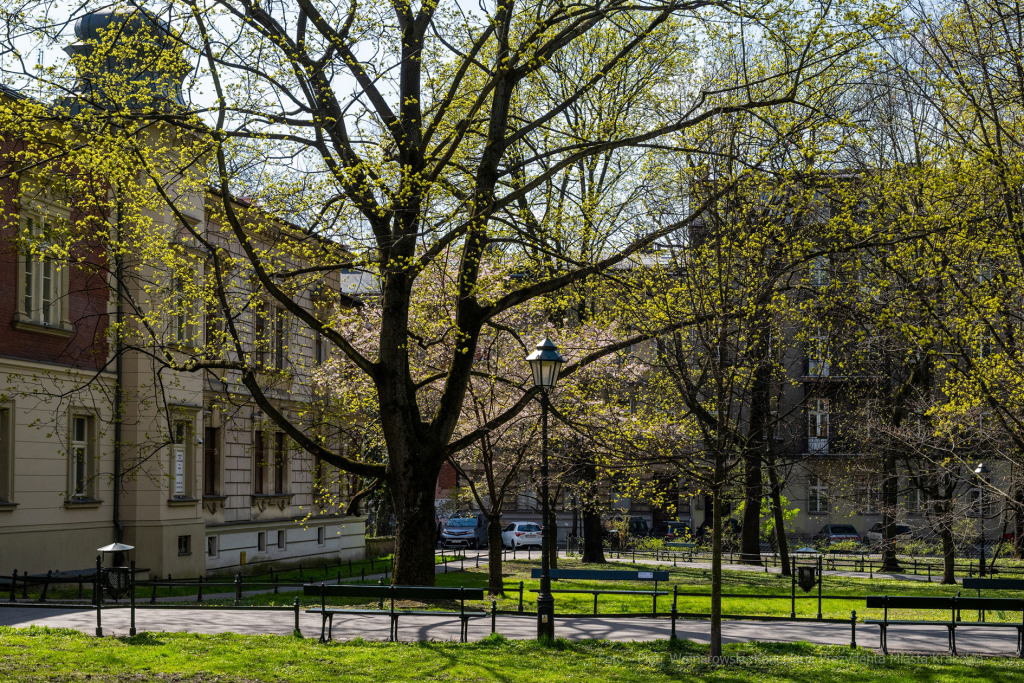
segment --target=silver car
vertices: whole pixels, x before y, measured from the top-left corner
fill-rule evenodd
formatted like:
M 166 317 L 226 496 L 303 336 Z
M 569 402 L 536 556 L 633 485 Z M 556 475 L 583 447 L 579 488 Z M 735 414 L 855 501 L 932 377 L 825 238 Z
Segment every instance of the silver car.
M 487 519 L 482 515 L 476 516 L 466 516 L 452 517 L 443 524 L 441 536 L 441 548 L 456 547 L 464 547 L 474 549 L 487 547 Z

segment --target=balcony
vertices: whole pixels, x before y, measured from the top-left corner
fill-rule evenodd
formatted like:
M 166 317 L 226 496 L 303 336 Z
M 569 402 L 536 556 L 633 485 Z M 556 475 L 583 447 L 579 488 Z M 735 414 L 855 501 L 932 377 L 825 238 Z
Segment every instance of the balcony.
M 814 455 L 827 455 L 829 452 L 829 439 L 826 437 L 808 437 L 807 448 L 807 453 Z

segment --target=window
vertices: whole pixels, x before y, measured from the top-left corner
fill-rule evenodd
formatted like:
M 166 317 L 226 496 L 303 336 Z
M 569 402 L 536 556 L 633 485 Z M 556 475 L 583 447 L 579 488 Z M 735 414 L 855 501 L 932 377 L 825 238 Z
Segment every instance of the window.
M 180 276 L 174 276 L 172 284 L 170 322 L 170 339 L 173 344 L 184 345 L 189 342 L 189 326 L 188 305 L 185 288 L 185 279 Z
M 187 442 L 190 430 L 187 422 L 180 421 L 174 423 L 172 434 L 171 465 L 171 480 L 172 484 L 171 493 L 173 498 L 186 498 L 188 493 L 187 480 Z
M 275 311 L 274 350 L 274 356 L 275 368 L 278 370 L 284 370 L 286 366 L 287 342 L 287 328 L 286 311 L 278 307 Z
M 92 416 L 77 415 L 72 417 L 71 423 L 70 446 L 70 483 L 71 499 L 92 498 L 91 468 L 92 464 Z
M 213 558 L 217 557 L 218 553 L 218 545 L 216 536 L 207 537 L 207 555 Z
M 274 471 L 274 492 L 277 494 L 283 494 L 285 490 L 287 468 L 286 439 L 285 434 L 278 431 L 275 436 Z
M 326 536 L 325 531 L 326 531 L 325 527 L 317 527 L 317 545 L 321 546 L 325 545 Z
M 286 530 L 281 529 L 276 532 L 277 536 L 277 546 L 279 550 L 286 550 Z
M 811 398 L 808 407 L 808 452 L 814 454 L 828 454 L 829 424 L 829 398 Z
M 19 319 L 51 327 L 63 327 L 67 323 L 65 310 L 66 296 L 65 270 L 57 260 L 47 254 L 54 232 L 55 224 L 49 219 L 30 217 L 25 219 L 25 227 L 36 245 L 35 253 L 27 250 L 20 263 L 21 269 Z
M 911 512 L 918 514 L 926 514 L 930 505 L 930 496 L 928 492 L 914 486 L 907 494 L 907 505 Z
M 314 347 L 315 363 L 318 365 L 322 365 L 327 359 L 327 354 L 326 341 L 323 337 L 320 331 L 316 331 L 314 337 Z
M 827 486 L 823 480 L 817 476 L 812 476 L 809 481 L 808 494 L 808 509 L 809 513 L 825 513 L 829 512 L 829 502 Z
M 14 498 L 13 481 L 14 469 L 13 446 L 13 411 L 10 407 L 0 406 L 0 503 L 12 503 Z
M 204 468 L 204 495 L 216 495 L 218 488 L 218 476 L 219 472 L 218 453 L 218 428 L 206 427 L 204 434 L 203 464 Z
M 253 340 L 254 358 L 255 362 L 258 367 L 262 367 L 266 364 L 267 341 L 266 303 L 261 300 L 256 302 L 253 313 L 254 317 L 254 327 Z
M 875 514 L 880 511 L 880 492 L 877 484 L 872 480 L 868 478 L 863 478 L 858 482 L 857 489 L 858 514 L 864 515 Z
M 191 536 L 189 535 L 178 536 L 178 555 L 191 555 Z
M 255 431 L 255 439 L 253 481 L 253 493 L 259 495 L 264 493 L 265 470 L 266 464 L 265 441 L 265 432 L 261 431 Z
M 823 256 L 817 256 L 809 263 L 809 277 L 811 286 L 816 287 L 825 287 L 830 283 L 831 275 L 827 257 Z
M 258 532 L 257 544 L 258 552 L 265 552 L 267 548 L 266 539 L 266 532 Z
M 222 318 L 219 305 L 210 301 L 205 308 L 205 342 L 209 350 L 213 350 L 220 346 L 221 335 L 220 337 Z
M 824 333 L 817 333 L 808 340 L 807 347 L 808 375 L 814 377 L 828 377 L 830 373 L 828 338 Z

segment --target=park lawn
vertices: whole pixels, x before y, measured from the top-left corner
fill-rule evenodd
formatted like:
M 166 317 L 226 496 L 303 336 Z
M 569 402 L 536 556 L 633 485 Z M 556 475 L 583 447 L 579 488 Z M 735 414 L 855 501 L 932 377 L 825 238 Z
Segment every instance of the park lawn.
M 882 618 L 882 610 L 866 610 L 864 601 L 831 599 L 827 596 L 862 597 L 869 595 L 908 595 L 955 596 L 960 586 L 943 586 L 936 583 L 877 578 L 856 578 L 825 575 L 823 587 L 822 618 L 849 620 L 854 609 L 858 620 Z M 732 597 L 723 597 L 723 613 L 729 615 L 790 617 L 791 579 L 776 574 L 756 572 L 723 570 L 723 593 L 731 594 L 776 595 L 776 599 Z M 671 593 L 672 587 L 678 585 L 680 592 L 710 593 L 711 570 L 665 566 L 611 562 L 605 569 L 669 570 L 669 581 L 659 583 L 658 589 Z M 539 581 L 530 578 L 532 569 L 539 568 L 539 561 L 516 560 L 502 563 L 506 587 L 517 587 L 521 580 L 524 584 L 524 611 L 535 609 L 536 593 L 528 592 L 539 587 Z M 606 595 L 598 597 L 598 613 L 651 613 L 653 600 L 647 596 Z M 454 571 L 438 574 L 436 580 L 438 586 L 488 588 L 487 569 L 466 561 L 466 571 Z M 653 582 L 593 581 L 573 581 L 553 581 L 553 588 L 637 590 L 653 590 Z M 555 593 L 556 614 L 592 614 L 593 596 L 586 594 L 559 594 Z M 705 614 L 710 611 L 710 596 L 679 596 L 677 607 L 679 612 Z M 798 587 L 796 609 L 797 617 L 812 618 L 817 614 L 817 590 L 806 593 Z M 296 593 L 245 597 L 244 605 L 292 606 Z M 947 620 L 950 613 L 943 611 L 890 610 L 890 619 L 914 619 Z M 518 593 L 509 592 L 496 602 L 499 610 L 516 611 L 518 607 Z M 377 601 L 328 598 L 328 606 L 377 606 Z M 990 612 L 985 616 L 988 621 L 1021 621 L 1021 612 Z M 445 610 L 458 607 L 450 603 L 427 605 L 399 603 L 400 608 L 412 607 Z M 671 595 L 659 597 L 658 611 L 664 613 L 671 609 Z M 578 560 L 559 558 L 559 568 L 584 567 Z M 467 601 L 467 609 L 490 609 L 490 601 Z M 984 594 L 989 597 L 1022 597 L 1012 591 L 989 591 Z M 303 606 L 319 606 L 319 599 L 299 597 Z M 965 622 L 977 619 L 977 612 L 962 612 Z M 232 601 L 218 601 L 228 605 Z
M 509 641 L 499 637 L 479 643 L 373 643 L 358 641 L 320 645 L 315 640 L 280 636 L 207 635 L 172 633 L 145 633 L 129 638 L 95 638 L 73 630 L 36 628 L 20 629 L 0 627 L 0 683 L 30 683 L 187 681 L 191 683 L 321 683 L 325 681 L 380 683 L 429 680 L 518 683 L 562 683 L 566 681 L 606 681 L 616 683 L 679 681 L 706 681 L 718 683 L 751 683 L 769 681 L 784 683 L 866 683 L 889 681 L 896 683 L 1012 683 L 1024 677 L 1024 661 L 1006 658 L 885 658 L 866 650 L 801 643 L 785 644 L 754 643 L 725 645 L 726 664 L 708 662 L 707 647 L 689 641 L 640 643 L 560 640 L 547 646 L 531 641 Z

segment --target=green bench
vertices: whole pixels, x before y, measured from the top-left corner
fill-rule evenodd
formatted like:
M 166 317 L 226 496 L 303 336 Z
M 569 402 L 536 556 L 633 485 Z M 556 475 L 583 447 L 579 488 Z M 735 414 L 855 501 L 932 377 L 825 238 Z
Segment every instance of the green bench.
M 653 614 L 657 615 L 657 597 L 670 594 L 666 591 L 657 591 L 658 582 L 668 580 L 670 574 L 666 571 L 606 570 L 590 570 L 570 569 L 566 570 L 550 570 L 551 580 L 621 581 L 655 581 L 654 591 L 632 590 L 575 589 L 552 589 L 550 593 L 577 594 L 594 594 L 594 614 L 597 615 L 598 598 L 600 594 L 627 595 L 642 595 L 651 596 L 653 600 Z M 540 579 L 541 569 L 532 569 L 531 578 Z M 535 593 L 539 591 L 532 588 L 531 592 Z
M 456 616 L 461 620 L 460 642 L 468 642 L 468 618 L 487 616 L 486 612 L 465 610 L 465 600 L 484 600 L 484 590 L 479 588 L 463 588 L 414 586 L 338 584 L 334 585 L 314 584 L 305 584 L 302 589 L 305 596 L 320 597 L 322 607 L 318 610 L 305 610 L 309 613 L 317 613 L 322 615 L 321 643 L 332 639 L 333 616 L 338 615 L 380 615 L 383 610 L 351 608 L 327 609 L 326 598 L 354 598 L 386 600 L 390 601 L 390 609 L 386 612 L 390 617 L 390 627 L 389 640 L 397 640 L 398 618 L 403 615 Z M 423 610 L 395 610 L 395 599 L 424 601 L 445 600 L 459 600 L 460 608 L 459 612 L 447 612 Z
M 883 620 L 865 620 L 865 624 L 878 625 L 880 629 L 880 648 L 887 655 L 887 629 L 892 625 L 913 626 L 926 626 L 941 625 L 947 627 L 948 649 L 952 655 L 957 656 L 955 634 L 956 628 L 968 626 L 972 627 L 1013 628 L 1017 629 L 1017 656 L 1022 658 L 1024 651 L 1024 621 L 1018 623 L 966 622 L 960 621 L 960 610 L 1024 611 L 1024 599 L 1005 598 L 944 597 L 938 596 L 869 596 L 865 599 L 867 608 L 884 609 Z M 921 620 L 890 620 L 888 614 L 889 609 L 930 610 L 947 610 L 951 613 L 949 621 Z

